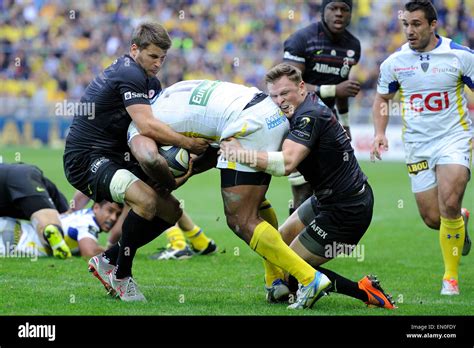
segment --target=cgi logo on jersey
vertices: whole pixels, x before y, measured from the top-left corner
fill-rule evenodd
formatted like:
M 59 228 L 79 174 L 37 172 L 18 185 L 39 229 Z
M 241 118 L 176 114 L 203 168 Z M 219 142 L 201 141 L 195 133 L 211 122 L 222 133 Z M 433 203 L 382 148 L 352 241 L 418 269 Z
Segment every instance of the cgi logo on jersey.
M 433 112 L 438 112 L 444 109 L 448 109 L 450 105 L 448 92 L 435 92 L 425 95 L 419 93 L 411 95 L 409 100 L 410 104 L 410 109 L 416 112 L 420 113 L 427 110 Z

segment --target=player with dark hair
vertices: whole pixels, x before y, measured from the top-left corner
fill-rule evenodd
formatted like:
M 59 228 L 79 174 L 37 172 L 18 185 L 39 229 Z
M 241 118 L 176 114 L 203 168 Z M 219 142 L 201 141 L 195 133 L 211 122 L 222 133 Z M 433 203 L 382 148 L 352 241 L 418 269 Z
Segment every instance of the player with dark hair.
M 94 203 L 91 208 L 79 210 L 71 213 L 60 214 L 60 220 L 64 233 L 64 240 L 71 251 L 72 255 L 79 255 L 88 259 L 106 250 L 98 243 L 98 234 L 101 232 L 107 232 L 115 225 L 122 210 L 122 205 L 115 203 L 104 201 L 98 203 Z M 11 253 L 35 256 L 41 257 L 50 255 L 48 245 L 38 237 L 31 222 L 8 217 L 0 218 L 0 255 L 2 249 L 7 253 Z
M 319 23 L 314 23 L 292 34 L 284 43 L 284 62 L 295 66 L 303 72 L 303 79 L 309 92 L 315 91 L 320 98 L 336 115 L 350 136 L 349 119 L 349 105 L 348 98 L 356 96 L 361 88 L 358 81 L 348 78 L 352 66 L 358 63 L 361 53 L 360 41 L 347 30 L 351 20 L 352 0 L 324 0 L 321 7 L 322 19 Z M 290 174 L 288 178 L 292 188 L 293 198 L 293 203 L 290 207 L 290 214 L 312 194 L 311 185 L 305 181 L 301 174 L 297 171 Z
M 61 192 L 57 189 L 56 185 L 44 176 L 42 171 L 36 166 L 22 163 L 20 164 L 0 164 L 0 216 L 4 216 L 22 219 L 31 220 L 32 223 L 40 239 L 44 241 L 44 244 L 48 244 L 54 256 L 61 259 L 65 259 L 71 256 L 71 252 L 63 238 L 64 234 L 61 225 L 59 214 L 68 210 L 68 204 L 67 200 Z
M 381 66 L 377 90 L 373 106 L 373 113 L 375 136 L 371 152 L 372 160 L 381 159 L 381 152 L 388 149 L 388 141 L 385 134 L 389 119 L 389 101 L 399 92 L 400 96 L 403 124 L 402 136 L 405 148 L 405 156 L 412 187 L 421 217 L 428 227 L 439 231 L 439 237 L 445 268 L 442 284 L 441 295 L 459 295 L 458 271 L 461 255 L 467 255 L 471 247 L 467 225 L 469 213 L 462 205 L 463 198 L 470 175 L 472 156 L 472 122 L 469 115 L 464 89 L 465 85 L 474 91 L 474 51 L 458 44 L 448 38 L 437 35 L 437 12 L 429 0 L 416 0 L 406 3 L 402 19 L 403 28 L 408 42 L 384 61 Z
M 283 63 L 272 68 L 266 75 L 266 81 L 270 96 L 275 104 L 283 111 L 290 122 L 290 131 L 283 143 L 281 151 L 259 151 L 252 156 L 252 151 L 244 147 L 234 138 L 221 143 L 221 150 L 225 157 L 232 156 L 242 163 L 251 164 L 246 158 L 252 158 L 257 169 L 276 176 L 287 175 L 298 169 L 311 184 L 314 194 L 299 207 L 280 228 L 283 239 L 302 258 L 329 278 L 333 285 L 333 291 L 359 299 L 370 305 L 392 309 L 394 305 L 390 297 L 384 293 L 375 277 L 367 276 L 357 283 L 319 266 L 333 259 L 340 253 L 350 254 L 369 227 L 372 217 L 374 200 L 372 190 L 356 159 L 348 136 L 332 112 L 321 102 L 314 92 L 308 93 L 300 72 L 296 67 Z M 289 289 L 281 278 L 281 271 L 274 265 L 271 273 L 274 279 L 267 296 L 268 301 L 279 301 L 289 294 Z M 306 295 L 310 289 L 303 285 L 298 291 L 296 301 L 290 308 L 304 308 Z
M 183 147 L 194 153 L 201 153 L 207 148 L 208 142 L 203 139 L 195 139 L 178 134 L 153 117 L 149 101 L 160 94 L 161 86 L 156 76 L 164 62 L 167 52 L 171 45 L 171 40 L 167 32 L 159 23 L 144 23 L 139 25 L 133 34 L 129 53 L 119 58 L 90 83 L 81 99 L 81 103 L 89 103 L 93 105 L 94 115 L 83 115 L 79 109 L 75 115 L 66 142 L 64 157 L 64 166 L 67 179 L 73 186 L 95 201 L 105 200 L 120 203 L 126 203 L 132 208 L 123 223 L 121 241 L 101 255 L 90 260 L 90 267 L 94 268 L 101 282 L 110 281 L 112 292 L 125 301 L 146 301 L 132 277 L 132 263 L 137 249 L 151 241 L 162 232 L 176 223 L 182 213 L 178 200 L 168 193 L 177 186 L 167 167 L 166 162 L 160 155 L 152 159 L 163 164 L 161 171 L 150 172 L 145 168 L 141 168 L 130 153 L 126 141 L 127 128 L 132 120 L 143 133 L 161 144 Z M 146 183 L 149 177 L 162 188 L 155 189 Z
M 182 216 L 174 226 L 165 231 L 165 233 L 170 245 L 151 256 L 152 259 L 164 260 L 175 259 L 179 260 L 189 258 L 195 255 L 208 255 L 217 252 L 217 246 L 213 240 L 207 237 L 201 228 L 195 224 L 187 214 L 183 211 Z M 111 229 L 108 237 L 107 246 L 110 247 L 117 243 L 121 237 L 123 221 L 129 213 L 129 208 L 127 205 L 122 211 L 117 222 Z M 70 205 L 72 206 L 70 212 L 83 209 L 88 203 L 90 199 L 80 191 L 76 191 Z M 191 247 L 186 244 L 188 239 Z

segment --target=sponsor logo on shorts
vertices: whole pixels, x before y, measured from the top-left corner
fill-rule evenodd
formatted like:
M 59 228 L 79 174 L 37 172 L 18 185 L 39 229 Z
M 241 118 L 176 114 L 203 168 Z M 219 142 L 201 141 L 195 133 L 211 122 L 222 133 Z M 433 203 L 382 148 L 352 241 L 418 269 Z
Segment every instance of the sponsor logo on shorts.
M 109 162 L 110 160 L 108 158 L 102 157 L 97 160 L 91 165 L 91 172 L 93 173 L 97 173 L 98 170 L 100 166 L 101 166 L 105 163 Z
M 192 94 L 189 101 L 189 105 L 193 105 L 206 106 L 212 93 L 220 82 L 221 81 L 210 81 L 206 80 L 206 81 L 201 82 L 195 89 L 192 93 Z
M 429 168 L 429 166 L 427 160 L 425 160 L 415 163 L 411 163 L 407 164 L 407 166 L 409 174 L 411 174 L 415 175 L 422 171 L 428 170 Z
M 124 93 L 124 99 L 127 100 L 133 99 L 136 98 L 140 98 L 149 99 L 149 97 L 147 93 L 130 92 L 131 91 Z
M 323 229 L 316 225 L 316 221 L 314 219 L 310 224 L 310 226 L 309 227 L 315 232 L 323 239 L 326 239 L 327 235 L 327 231 L 326 233 Z
M 37 192 L 45 192 L 46 191 L 45 188 L 44 188 L 37 186 L 36 189 Z

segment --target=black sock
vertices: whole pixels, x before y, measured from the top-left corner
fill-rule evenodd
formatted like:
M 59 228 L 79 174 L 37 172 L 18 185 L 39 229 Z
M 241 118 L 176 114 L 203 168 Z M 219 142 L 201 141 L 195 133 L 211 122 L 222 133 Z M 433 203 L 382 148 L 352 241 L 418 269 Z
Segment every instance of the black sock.
M 332 271 L 325 269 L 321 267 L 316 267 L 316 269 L 326 275 L 331 281 L 333 286 L 331 291 L 349 296 L 360 300 L 364 302 L 368 302 L 368 297 L 365 291 L 359 289 L 357 281 L 356 283 Z
M 117 263 L 117 259 L 119 254 L 120 246 L 120 242 L 115 244 L 103 253 L 102 256 L 109 260 L 109 264 L 114 265 L 118 264 Z
M 147 244 L 163 233 L 166 230 L 175 225 L 168 223 L 162 219 L 158 217 L 155 217 L 150 223 L 150 229 L 151 233 L 146 234 L 144 237 L 141 241 L 142 244 L 138 247 L 140 247 Z
M 120 279 L 132 275 L 132 269 L 133 259 L 138 248 L 148 243 L 160 235 L 163 231 L 172 226 L 161 219 L 156 217 L 151 222 L 141 217 L 131 210 L 130 211 L 123 223 L 121 239 L 119 243 L 119 250 L 117 260 L 117 265 L 115 273 L 116 277 Z
M 160 235 L 160 234 L 173 225 L 167 223 L 163 220 L 156 216 L 151 223 L 153 228 L 151 233 L 146 234 L 146 238 L 139 241 L 140 247 L 148 243 Z M 102 256 L 108 260 L 110 265 L 117 265 L 117 259 L 119 254 L 120 246 L 120 242 L 115 244 L 103 253 Z
M 298 289 L 298 281 L 294 276 L 290 275 L 289 274 L 288 281 L 288 287 L 290 291 L 290 292 L 295 293 Z

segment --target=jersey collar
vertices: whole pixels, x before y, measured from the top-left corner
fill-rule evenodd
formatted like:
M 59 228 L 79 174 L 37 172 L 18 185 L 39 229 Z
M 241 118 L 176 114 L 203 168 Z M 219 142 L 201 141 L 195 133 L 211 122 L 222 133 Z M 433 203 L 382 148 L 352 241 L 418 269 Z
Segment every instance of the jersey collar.
M 325 34 L 329 39 L 332 42 L 340 42 L 343 37 L 347 29 L 344 29 L 344 32 L 339 35 L 336 35 L 331 32 L 324 21 L 325 20 L 320 20 L 321 26 Z

